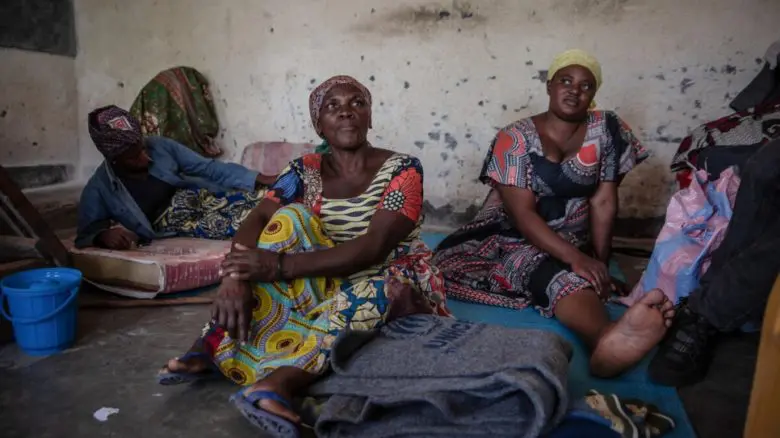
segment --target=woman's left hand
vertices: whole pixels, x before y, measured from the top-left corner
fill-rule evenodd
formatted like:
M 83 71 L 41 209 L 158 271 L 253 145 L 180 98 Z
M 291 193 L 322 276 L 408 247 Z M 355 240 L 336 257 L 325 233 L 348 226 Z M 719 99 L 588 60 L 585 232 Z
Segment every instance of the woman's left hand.
M 238 280 L 266 282 L 278 280 L 279 272 L 278 262 L 279 258 L 278 253 L 266 250 L 249 248 L 239 244 L 235 244 L 234 250 L 226 256 L 221 266 L 221 276 Z

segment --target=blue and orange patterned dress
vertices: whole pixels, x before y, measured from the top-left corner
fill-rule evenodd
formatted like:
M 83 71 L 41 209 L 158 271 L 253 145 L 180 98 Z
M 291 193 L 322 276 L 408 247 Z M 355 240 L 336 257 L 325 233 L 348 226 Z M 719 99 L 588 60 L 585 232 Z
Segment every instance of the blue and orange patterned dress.
M 492 186 L 498 184 L 529 189 L 535 194 L 537 211 L 551 229 L 576 247 L 584 249 L 589 246 L 589 199 L 596 191 L 601 181 L 614 182 L 649 156 L 629 127 L 614 113 L 607 111 L 591 111 L 588 116 L 585 140 L 576 156 L 559 163 L 551 162 L 544 155 L 539 135 L 531 118 L 523 119 L 504 128 L 496 136 L 486 157 L 479 181 Z M 448 296 L 455 299 L 511 308 L 523 308 L 533 304 L 544 316 L 552 316 L 555 304 L 563 297 L 592 286 L 588 281 L 572 272 L 569 267 L 526 240 L 513 225 L 495 188 L 490 192 L 475 219 L 445 239 L 437 248 L 433 261 L 444 275 Z
M 240 385 L 251 385 L 281 366 L 291 366 L 315 373 L 321 373 L 326 367 L 333 341 L 345 329 L 373 329 L 384 321 L 390 302 L 385 292 L 389 281 L 411 286 L 419 291 L 428 299 L 434 313 L 448 316 L 441 274 L 431 263 L 432 253 L 419 239 L 423 204 L 422 168 L 418 158 L 395 152 L 381 167 L 365 192 L 353 198 L 343 199 L 329 199 L 322 196 L 321 164 L 323 155 L 315 153 L 304 156 L 291 162 L 265 196 L 282 206 L 270 220 L 258 240 L 258 248 L 287 253 L 325 250 L 365 234 L 374 212 L 383 209 L 401 213 L 416 224 L 414 231 L 401 242 L 383 262 L 344 278 L 309 278 L 254 284 L 253 289 L 258 303 L 253 312 L 249 341 L 242 345 L 230 338 L 225 330 L 212 323 L 206 325 L 203 336 L 205 350 L 213 355 L 214 362 L 227 377 Z

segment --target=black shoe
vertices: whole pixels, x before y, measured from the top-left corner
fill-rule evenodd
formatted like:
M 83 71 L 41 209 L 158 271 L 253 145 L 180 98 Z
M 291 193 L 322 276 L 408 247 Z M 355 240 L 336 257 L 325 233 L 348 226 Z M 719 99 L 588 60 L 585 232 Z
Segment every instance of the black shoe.
M 658 351 L 650 363 L 648 373 L 651 380 L 656 383 L 667 386 L 680 387 L 699 382 L 705 377 L 707 369 L 711 361 L 715 338 L 718 332 L 702 317 L 692 312 L 687 306 L 687 302 L 683 301 L 677 308 L 672 326 L 664 339 L 661 343 Z

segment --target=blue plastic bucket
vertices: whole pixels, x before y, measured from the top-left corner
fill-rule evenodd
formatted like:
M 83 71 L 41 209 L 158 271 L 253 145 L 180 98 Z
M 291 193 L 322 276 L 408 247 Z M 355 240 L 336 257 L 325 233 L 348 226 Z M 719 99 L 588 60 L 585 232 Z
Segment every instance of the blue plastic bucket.
M 83 275 L 78 270 L 66 268 L 44 268 L 20 272 L 6 277 L 0 283 L 0 313 L 12 323 L 17 344 L 28 354 L 39 356 L 57 353 L 71 346 L 75 340 L 77 305 L 76 300 Z M 5 305 L 7 299 L 10 315 L 6 312 Z

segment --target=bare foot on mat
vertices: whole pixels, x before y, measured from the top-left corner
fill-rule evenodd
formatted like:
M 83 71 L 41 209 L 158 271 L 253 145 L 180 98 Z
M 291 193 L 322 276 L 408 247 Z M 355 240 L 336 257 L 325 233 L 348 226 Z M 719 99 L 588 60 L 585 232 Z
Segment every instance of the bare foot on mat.
M 627 310 L 623 316 L 607 330 L 605 334 L 600 338 L 591 356 L 590 363 L 591 372 L 600 377 L 613 377 L 640 361 L 650 350 L 658 344 L 665 334 L 672 321 L 674 314 L 674 306 L 659 289 L 654 289 L 649 292 L 641 299 Z

